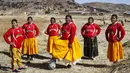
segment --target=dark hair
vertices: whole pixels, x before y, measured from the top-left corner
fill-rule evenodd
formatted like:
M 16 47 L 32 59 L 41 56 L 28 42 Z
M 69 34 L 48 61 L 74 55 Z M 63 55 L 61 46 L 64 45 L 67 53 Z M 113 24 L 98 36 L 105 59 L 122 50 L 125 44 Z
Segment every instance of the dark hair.
M 13 24 L 13 22 L 16 22 L 17 24 L 17 20 L 16 19 L 12 19 L 11 23 Z
M 52 16 L 50 20 L 54 19 L 55 23 L 56 21 L 57 20 L 53 17 Z
M 66 17 L 66 20 L 68 16 L 69 17 L 72 19 L 72 16 L 70 15 L 66 15 L 65 19 Z
M 31 16 L 27 18 L 27 21 L 29 21 L 29 19 L 33 20 L 33 18 Z
M 111 17 L 112 20 L 112 17 L 116 17 L 117 20 L 118 18 L 119 17 L 115 14 L 114 13 Z
M 89 17 L 88 20 L 88 22 L 91 18 L 94 23 L 94 18 L 93 17 Z

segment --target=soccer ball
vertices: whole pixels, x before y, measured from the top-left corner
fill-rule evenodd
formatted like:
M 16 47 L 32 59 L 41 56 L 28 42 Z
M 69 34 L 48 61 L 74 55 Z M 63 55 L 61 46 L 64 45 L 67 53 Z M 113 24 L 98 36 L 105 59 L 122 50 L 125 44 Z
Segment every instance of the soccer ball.
M 54 70 L 56 67 L 56 63 L 55 62 L 51 62 L 48 64 L 48 68 L 51 70 Z

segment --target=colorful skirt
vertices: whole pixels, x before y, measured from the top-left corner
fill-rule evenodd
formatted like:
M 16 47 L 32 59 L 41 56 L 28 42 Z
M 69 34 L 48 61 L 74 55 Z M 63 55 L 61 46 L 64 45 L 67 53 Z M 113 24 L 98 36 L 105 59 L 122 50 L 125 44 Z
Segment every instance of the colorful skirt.
M 47 47 L 47 51 L 51 54 L 53 51 L 53 49 L 52 49 L 54 45 L 54 40 L 58 39 L 60 37 L 56 36 L 49 36 L 48 41 Z
M 54 45 L 52 49 L 52 56 L 57 59 L 68 60 L 66 61 L 74 62 L 80 59 L 81 59 L 82 55 L 82 50 L 79 42 L 77 38 L 74 38 L 74 42 L 72 44 L 72 48 L 68 48 L 69 41 L 68 40 L 56 39 L 54 41 Z
M 95 39 L 89 38 L 84 38 L 84 56 L 91 58 L 94 57 L 98 56 L 98 46 L 97 37 L 93 38 Z
M 108 47 L 108 51 L 107 56 L 108 58 L 111 62 L 115 62 L 116 61 L 124 58 L 124 56 L 122 44 L 121 42 L 109 42 Z
M 36 38 L 28 38 L 24 39 L 22 52 L 23 54 L 30 55 L 38 54 L 38 47 Z

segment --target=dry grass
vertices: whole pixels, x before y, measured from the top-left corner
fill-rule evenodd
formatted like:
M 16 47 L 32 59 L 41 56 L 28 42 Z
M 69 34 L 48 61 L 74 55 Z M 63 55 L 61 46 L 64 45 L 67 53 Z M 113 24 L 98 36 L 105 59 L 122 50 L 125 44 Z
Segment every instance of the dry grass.
M 1 28 L 0 33 L 0 41 L 3 41 L 3 35 L 10 27 L 11 29 L 11 20 L 15 18 L 16 19 L 18 20 L 18 24 L 21 26 L 25 23 L 26 23 L 27 16 L 0 16 L 0 30 Z M 49 21 L 42 17 L 34 17 L 34 23 L 36 23 L 39 29 L 42 30 L 44 28 L 46 28 L 46 25 L 48 22 Z

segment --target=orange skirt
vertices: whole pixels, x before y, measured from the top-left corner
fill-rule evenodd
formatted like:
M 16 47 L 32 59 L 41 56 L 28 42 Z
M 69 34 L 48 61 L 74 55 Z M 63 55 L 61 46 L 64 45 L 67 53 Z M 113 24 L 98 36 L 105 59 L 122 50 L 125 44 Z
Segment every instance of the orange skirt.
M 108 52 L 107 56 L 108 58 L 111 62 L 115 62 L 116 61 L 124 58 L 124 56 L 122 44 L 121 42 L 109 42 L 108 47 Z
M 30 55 L 38 54 L 38 47 L 36 38 L 28 38 L 24 39 L 22 52 L 23 54 Z

